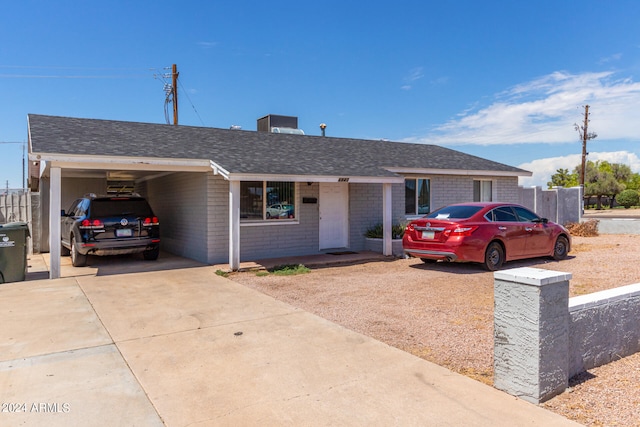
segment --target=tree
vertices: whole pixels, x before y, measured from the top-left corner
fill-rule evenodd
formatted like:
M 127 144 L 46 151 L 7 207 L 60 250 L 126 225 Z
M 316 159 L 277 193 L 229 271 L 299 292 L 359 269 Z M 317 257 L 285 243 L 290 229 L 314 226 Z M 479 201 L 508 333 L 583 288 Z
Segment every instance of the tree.
M 640 201 L 639 195 L 637 191 L 632 189 L 626 189 L 616 196 L 616 201 L 619 205 L 623 206 L 627 209 L 633 206 L 637 206 Z
M 627 189 L 640 190 L 640 174 L 638 173 L 632 173 L 628 180 L 625 183 Z
M 626 188 L 624 183 L 618 182 L 613 172 L 614 169 L 610 163 L 605 161 L 601 162 L 599 161 L 593 162 L 589 160 L 586 164 L 584 198 L 592 197 L 596 197 L 597 201 L 596 209 L 602 209 L 602 197 L 606 196 L 610 197 L 610 207 L 612 207 L 615 196 Z M 580 166 L 576 166 L 576 170 L 579 170 Z
M 585 177 L 584 194 L 585 200 L 595 196 L 597 200 L 597 209 L 602 209 L 602 197 L 609 197 L 610 207 L 613 207 L 616 195 L 628 188 L 640 191 L 640 174 L 632 172 L 628 165 L 617 163 L 611 163 L 607 161 L 587 161 L 585 165 Z M 547 182 L 548 188 L 556 186 L 569 187 L 577 186 L 581 169 L 581 165 L 577 165 L 571 173 L 566 169 L 561 168 L 556 170 L 556 173 L 551 176 L 551 181 Z
M 563 169 L 561 168 L 556 170 L 556 173 L 551 176 L 551 181 L 547 182 L 548 188 L 557 187 L 559 186 L 564 187 L 573 187 L 578 185 L 578 177 L 576 173 L 569 173 L 568 169 Z

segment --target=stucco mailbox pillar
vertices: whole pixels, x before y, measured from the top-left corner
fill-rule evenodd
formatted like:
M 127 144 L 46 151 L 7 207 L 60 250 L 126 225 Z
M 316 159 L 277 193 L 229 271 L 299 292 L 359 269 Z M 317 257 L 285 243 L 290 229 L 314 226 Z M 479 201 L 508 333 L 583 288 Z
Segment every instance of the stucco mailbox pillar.
M 568 385 L 568 371 L 569 323 L 568 300 L 570 273 L 565 273 L 533 268 L 517 268 L 494 273 L 494 387 L 535 404 L 543 402 L 565 390 Z

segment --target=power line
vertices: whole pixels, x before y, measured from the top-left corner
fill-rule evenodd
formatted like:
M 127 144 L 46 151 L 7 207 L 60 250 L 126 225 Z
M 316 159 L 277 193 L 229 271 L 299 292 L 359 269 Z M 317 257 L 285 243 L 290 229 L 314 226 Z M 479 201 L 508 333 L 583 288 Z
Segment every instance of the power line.
M 71 70 L 89 72 L 94 71 L 103 71 L 115 72 L 119 71 L 126 72 L 145 72 L 145 74 L 125 74 L 75 75 L 63 73 L 59 74 L 44 74 L 6 73 L 0 74 L 0 78 L 20 78 L 27 79 L 31 78 L 36 79 L 102 79 L 135 78 L 148 78 L 148 70 L 154 70 L 154 68 L 108 67 L 83 67 L 61 66 L 32 66 L 10 65 L 0 65 L 0 69 L 25 70 L 64 70 L 69 71 Z
M 36 79 L 113 79 L 142 78 L 148 78 L 148 75 L 105 75 L 97 75 L 93 76 L 89 75 L 36 75 L 14 74 L 0 74 L 0 78 L 20 78 L 27 79 L 31 78 Z
M 203 127 L 206 126 L 204 122 L 198 112 L 196 108 L 190 98 L 185 88 L 182 84 L 181 80 L 179 78 L 178 82 L 186 96 L 192 108 L 199 119 Z
M 85 70 L 123 70 L 134 71 L 132 70 L 140 71 L 144 70 L 155 69 L 150 67 L 143 68 L 137 67 L 85 67 L 63 66 L 34 66 L 12 65 L 1 65 L 0 63 L 0 68 L 23 69 L 52 69 Z

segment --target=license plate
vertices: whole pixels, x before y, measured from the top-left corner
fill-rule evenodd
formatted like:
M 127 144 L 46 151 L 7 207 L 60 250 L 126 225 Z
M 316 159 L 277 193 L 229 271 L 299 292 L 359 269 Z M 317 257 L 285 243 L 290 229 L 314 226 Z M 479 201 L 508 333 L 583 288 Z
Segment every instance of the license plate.
M 422 231 L 422 239 L 429 240 L 434 239 L 435 233 L 434 231 Z
M 119 229 L 115 230 L 115 236 L 118 237 L 130 237 L 134 234 L 133 233 L 132 229 Z

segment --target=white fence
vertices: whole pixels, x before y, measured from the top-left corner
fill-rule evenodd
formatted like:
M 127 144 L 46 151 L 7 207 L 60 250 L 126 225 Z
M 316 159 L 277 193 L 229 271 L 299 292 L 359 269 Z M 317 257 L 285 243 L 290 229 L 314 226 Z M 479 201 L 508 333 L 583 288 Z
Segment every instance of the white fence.
M 570 223 L 580 223 L 582 216 L 582 192 L 580 187 L 573 187 L 569 188 L 559 187 L 555 187 L 551 189 L 543 189 L 540 187 L 520 187 L 520 204 L 536 212 L 539 216 L 547 218 L 552 221 L 563 225 Z
M 0 194 L 0 224 L 20 221 L 23 222 L 30 222 L 30 197 L 28 192 L 24 191 L 13 191 L 8 193 Z

